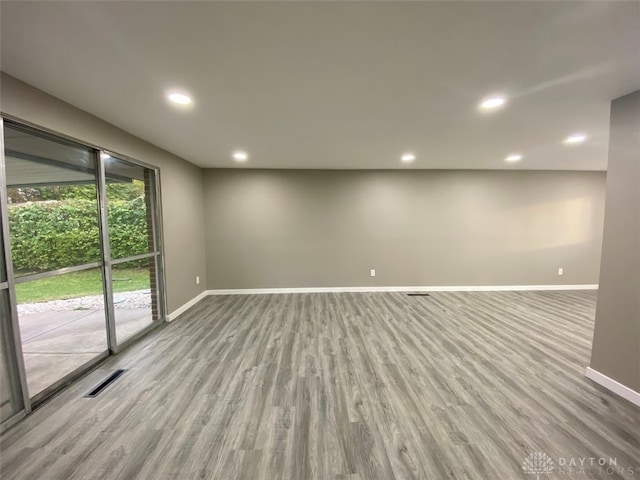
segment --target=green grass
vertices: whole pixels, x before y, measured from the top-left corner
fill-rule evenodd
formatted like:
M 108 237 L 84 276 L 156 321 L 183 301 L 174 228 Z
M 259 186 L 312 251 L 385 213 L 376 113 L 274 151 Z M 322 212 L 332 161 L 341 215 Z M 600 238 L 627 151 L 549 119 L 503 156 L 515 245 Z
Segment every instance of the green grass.
M 17 304 L 31 303 L 74 298 L 90 295 L 102 295 L 102 277 L 99 268 L 83 271 L 70 273 L 24 283 L 16 285 Z M 113 269 L 113 292 L 126 292 L 136 290 L 150 289 L 149 271 L 145 269 Z

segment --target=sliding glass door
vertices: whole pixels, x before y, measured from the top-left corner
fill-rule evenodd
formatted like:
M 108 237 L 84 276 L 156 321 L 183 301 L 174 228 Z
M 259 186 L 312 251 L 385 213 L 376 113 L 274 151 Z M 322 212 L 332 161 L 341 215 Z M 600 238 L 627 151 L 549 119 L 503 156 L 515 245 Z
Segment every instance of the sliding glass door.
M 164 319 L 161 251 L 157 173 L 154 169 L 124 158 L 11 122 L 3 122 L 3 156 L 0 164 L 4 228 L 0 240 L 0 326 L 3 335 L 0 344 L 0 412 L 2 421 L 29 407 L 31 402 L 38 402 L 77 375 Z

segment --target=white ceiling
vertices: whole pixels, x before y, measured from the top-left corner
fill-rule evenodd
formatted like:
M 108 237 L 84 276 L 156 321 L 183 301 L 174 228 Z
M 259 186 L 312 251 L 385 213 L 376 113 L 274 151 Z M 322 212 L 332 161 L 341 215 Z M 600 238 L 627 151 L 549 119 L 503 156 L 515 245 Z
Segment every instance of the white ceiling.
M 242 168 L 449 168 L 606 170 L 610 100 L 640 88 L 640 3 L 636 2 L 84 2 L 1 2 L 1 70 L 203 167 L 236 167 L 230 153 L 240 148 L 251 156 Z M 497 91 L 509 96 L 507 107 L 491 114 L 480 114 L 476 107 L 482 98 Z M 164 100 L 166 90 L 184 88 L 195 98 L 193 109 L 175 109 Z M 568 147 L 561 140 L 575 131 L 589 135 L 587 143 Z M 398 158 L 407 150 L 418 155 L 414 164 L 403 165 Z M 517 165 L 503 162 L 512 151 L 525 155 Z

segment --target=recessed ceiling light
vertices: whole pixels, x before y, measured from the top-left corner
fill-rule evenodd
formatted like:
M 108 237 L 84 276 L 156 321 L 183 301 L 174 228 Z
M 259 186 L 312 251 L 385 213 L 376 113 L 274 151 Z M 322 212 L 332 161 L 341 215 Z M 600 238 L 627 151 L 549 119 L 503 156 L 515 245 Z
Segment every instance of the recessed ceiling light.
M 235 151 L 232 156 L 233 156 L 234 160 L 238 161 L 239 162 L 243 162 L 247 160 L 248 159 L 248 155 L 246 152 L 242 151 Z
M 505 105 L 506 101 L 505 97 L 499 96 L 492 96 L 482 101 L 479 107 L 483 110 L 491 110 L 496 109 Z
M 515 162 L 519 161 L 524 157 L 520 154 L 509 154 L 511 155 L 507 156 L 505 160 L 508 162 Z
M 192 103 L 192 98 L 187 95 L 182 93 L 172 92 L 167 95 L 167 98 L 173 103 L 184 106 Z
M 565 139 L 564 142 L 566 144 L 573 144 L 580 143 L 586 140 L 586 135 L 582 134 L 573 134 Z
M 408 163 L 413 162 L 416 158 L 415 154 L 411 153 L 406 153 L 401 156 L 402 163 L 403 162 Z

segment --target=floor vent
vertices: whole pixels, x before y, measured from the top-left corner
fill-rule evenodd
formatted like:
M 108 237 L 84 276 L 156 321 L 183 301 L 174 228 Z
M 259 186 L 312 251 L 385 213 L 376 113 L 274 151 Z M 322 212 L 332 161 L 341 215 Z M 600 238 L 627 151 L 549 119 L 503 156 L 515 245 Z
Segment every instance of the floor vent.
M 83 397 L 88 398 L 93 398 L 97 396 L 112 383 L 123 374 L 127 370 L 123 369 L 118 369 L 112 374 L 92 390 Z
M 428 293 L 408 293 L 407 296 L 430 296 L 430 294 Z

